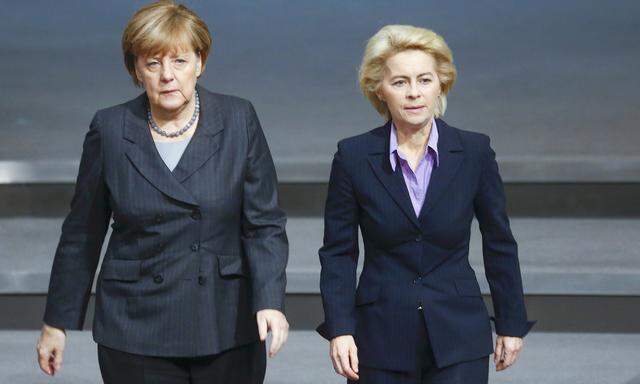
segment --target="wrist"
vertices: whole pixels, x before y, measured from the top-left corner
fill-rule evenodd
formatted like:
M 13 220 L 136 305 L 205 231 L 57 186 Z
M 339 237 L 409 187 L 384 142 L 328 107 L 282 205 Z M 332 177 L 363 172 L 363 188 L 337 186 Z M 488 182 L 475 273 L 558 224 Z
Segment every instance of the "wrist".
M 44 330 L 49 333 L 58 332 L 60 332 L 66 335 L 66 331 L 65 329 L 52 326 L 49 325 L 45 323 L 43 326 Z

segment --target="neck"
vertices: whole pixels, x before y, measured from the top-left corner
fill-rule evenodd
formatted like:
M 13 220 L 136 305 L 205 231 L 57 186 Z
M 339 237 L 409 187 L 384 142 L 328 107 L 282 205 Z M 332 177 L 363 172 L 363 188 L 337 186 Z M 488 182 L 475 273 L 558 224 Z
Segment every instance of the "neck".
M 406 148 L 412 151 L 420 151 L 424 149 L 430 134 L 433 119 L 429 119 L 425 125 L 419 126 L 404 124 L 400 124 L 393 122 L 396 129 L 398 146 Z
M 166 127 L 168 130 L 181 129 L 191 118 L 195 110 L 195 95 L 189 101 L 175 110 L 167 110 L 153 104 L 150 104 L 150 108 L 152 116 L 157 125 L 162 128 Z

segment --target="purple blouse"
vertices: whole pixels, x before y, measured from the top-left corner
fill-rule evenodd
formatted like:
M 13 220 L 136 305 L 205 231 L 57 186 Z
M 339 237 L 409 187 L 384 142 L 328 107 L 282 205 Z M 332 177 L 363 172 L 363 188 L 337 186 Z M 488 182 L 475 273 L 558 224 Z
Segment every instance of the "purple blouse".
M 427 145 L 427 149 L 424 154 L 424 158 L 420 159 L 415 171 L 412 170 L 404 155 L 398 149 L 397 134 L 395 125 L 391 123 L 390 142 L 390 151 L 389 155 L 392 168 L 395 172 L 397 160 L 399 161 L 405 182 L 408 189 L 411 200 L 416 216 L 419 216 L 425 198 L 433 168 L 438 166 L 439 161 L 437 145 L 438 141 L 438 132 L 435 119 L 432 119 L 432 125 Z

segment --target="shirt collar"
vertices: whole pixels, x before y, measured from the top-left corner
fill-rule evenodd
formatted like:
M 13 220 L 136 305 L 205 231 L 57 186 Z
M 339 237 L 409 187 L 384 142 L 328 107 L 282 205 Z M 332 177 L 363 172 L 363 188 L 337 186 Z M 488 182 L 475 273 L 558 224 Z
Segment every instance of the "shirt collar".
M 432 125 L 429 137 L 427 144 L 427 149 L 424 155 L 426 159 L 429 154 L 429 149 L 431 149 L 434 154 L 435 164 L 436 168 L 439 164 L 439 157 L 437 145 L 439 136 L 438 129 L 436 123 L 435 118 L 432 118 Z M 392 168 L 395 172 L 396 162 L 396 154 L 401 157 L 400 153 L 397 150 L 398 146 L 397 137 L 397 133 L 395 125 L 391 121 L 389 155 Z

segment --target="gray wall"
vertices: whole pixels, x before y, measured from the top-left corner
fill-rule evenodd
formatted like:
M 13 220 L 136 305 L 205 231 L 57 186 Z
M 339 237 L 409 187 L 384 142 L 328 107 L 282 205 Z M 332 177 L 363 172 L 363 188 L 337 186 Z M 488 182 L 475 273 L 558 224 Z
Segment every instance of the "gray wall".
M 640 81 L 636 63 L 640 62 L 640 1 L 403 1 L 241 1 L 187 2 L 208 23 L 215 41 L 203 84 L 215 91 L 238 95 L 254 102 L 277 161 L 326 162 L 333 154 L 337 140 L 372 128 L 382 122 L 358 91 L 356 73 L 366 39 L 384 24 L 403 23 L 429 27 L 443 35 L 453 50 L 460 77 L 450 96 L 446 121 L 462 128 L 491 134 L 498 155 L 515 156 L 638 156 L 640 110 L 638 92 Z M 144 1 L 103 1 L 4 1 L 0 13 L 0 159 L 78 159 L 83 136 L 94 110 L 128 100 L 137 94 L 124 69 L 119 46 L 122 31 L 129 17 Z

